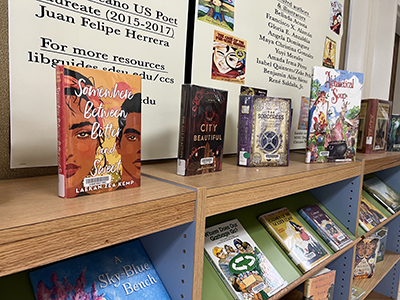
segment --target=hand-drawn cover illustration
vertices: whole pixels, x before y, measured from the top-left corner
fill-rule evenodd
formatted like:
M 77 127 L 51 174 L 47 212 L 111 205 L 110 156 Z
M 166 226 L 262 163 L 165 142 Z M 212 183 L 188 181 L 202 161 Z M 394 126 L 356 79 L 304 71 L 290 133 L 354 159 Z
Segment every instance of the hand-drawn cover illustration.
M 339 35 L 340 35 L 340 31 L 342 23 L 343 15 L 343 5 L 337 0 L 331 0 L 330 22 L 330 29 L 335 33 Z
M 140 186 L 141 146 L 141 77 L 137 75 L 130 75 L 99 70 L 67 66 L 57 66 L 56 70 L 58 141 L 58 159 L 59 197 L 73 197 Z
M 79 299 L 95 300 L 140 299 L 170 299 L 168 294 L 152 263 L 139 240 L 135 240 L 130 242 L 67 260 L 35 270 L 29 274 L 31 283 L 37 300 L 50 299 L 76 300 Z
M 332 39 L 326 36 L 325 41 L 323 57 L 323 61 L 322 64 L 324 67 L 331 68 L 335 68 L 336 58 L 336 42 Z
M 285 281 L 260 249 L 237 219 L 233 219 L 207 228 L 205 232 L 205 255 L 234 298 L 238 300 L 257 299 L 264 300 L 269 298 L 288 284 Z
M 357 244 L 356 249 L 356 254 L 354 264 L 354 269 L 353 278 L 357 279 L 366 278 L 371 278 L 374 274 L 380 241 L 378 237 L 368 236 L 363 239 Z
M 310 270 L 315 266 L 330 256 L 330 255 L 327 251 L 302 224 L 293 214 L 288 208 L 284 207 L 283 208 L 266 213 L 258 217 L 258 219 L 275 239 L 282 248 L 288 255 L 295 265 L 299 267 L 304 273 Z
M 237 0 L 198 0 L 198 20 L 200 20 L 225 29 L 232 31 L 234 30 L 234 15 L 235 7 L 234 2 Z
M 314 67 L 313 79 L 311 89 L 311 106 L 310 106 L 307 138 L 307 150 L 310 155 L 309 162 L 328 162 L 351 161 L 355 161 L 357 143 L 358 127 L 361 99 L 361 92 L 363 84 L 363 74 L 321 67 Z
M 300 109 L 298 126 L 297 130 L 307 130 L 308 126 L 308 117 L 310 106 L 310 98 L 308 97 L 302 96 L 301 99 Z
M 388 136 L 388 144 L 387 151 L 400 151 L 400 114 L 393 114 L 391 115 L 390 124 L 390 128 Z
M 244 84 L 245 80 L 247 42 L 244 40 L 216 30 L 215 29 L 214 34 L 212 57 L 211 78 L 212 79 L 237 83 Z
M 394 214 L 400 210 L 400 196 L 398 193 L 377 177 L 373 177 L 364 181 L 363 182 L 363 189 L 368 192 L 371 196 L 377 200 L 384 206 L 388 209 L 388 211 Z
M 382 222 L 387 219 L 367 198 L 364 197 L 366 196 L 361 195 L 360 204 L 359 219 L 359 223 L 362 228 L 367 231 L 369 231 Z M 364 191 L 362 191 L 362 193 L 367 193 Z

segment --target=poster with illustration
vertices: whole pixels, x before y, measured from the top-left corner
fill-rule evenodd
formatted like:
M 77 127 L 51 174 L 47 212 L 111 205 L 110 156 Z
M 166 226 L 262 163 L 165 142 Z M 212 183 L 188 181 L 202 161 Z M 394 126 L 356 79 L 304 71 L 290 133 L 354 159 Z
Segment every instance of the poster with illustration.
M 330 68 L 335 68 L 336 56 L 336 42 L 330 38 L 328 37 L 325 38 L 324 52 L 323 57 L 323 61 L 322 65 L 325 67 Z
M 331 0 L 331 4 L 330 23 L 330 27 L 333 32 L 339 35 L 340 33 L 342 23 L 343 13 L 343 6 L 339 1 L 335 0 Z
M 235 9 L 234 0 L 199 0 L 198 7 L 197 16 L 199 20 L 209 23 L 213 25 L 218 26 L 227 30 L 234 31 L 234 13 Z

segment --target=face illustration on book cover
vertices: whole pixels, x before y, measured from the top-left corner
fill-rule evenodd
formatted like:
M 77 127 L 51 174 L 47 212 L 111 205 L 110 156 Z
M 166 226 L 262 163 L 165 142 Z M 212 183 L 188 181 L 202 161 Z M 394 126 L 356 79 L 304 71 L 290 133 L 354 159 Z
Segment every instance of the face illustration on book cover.
M 198 0 L 198 20 L 200 20 L 211 24 L 228 30 L 233 31 L 234 27 L 234 0 Z

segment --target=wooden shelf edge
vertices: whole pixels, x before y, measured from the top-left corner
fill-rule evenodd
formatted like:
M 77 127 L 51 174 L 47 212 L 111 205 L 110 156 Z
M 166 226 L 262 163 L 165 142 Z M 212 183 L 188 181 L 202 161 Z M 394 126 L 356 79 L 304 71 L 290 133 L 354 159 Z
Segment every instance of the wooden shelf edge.
M 400 152 L 393 152 L 389 151 L 383 153 L 369 154 L 357 153 L 357 158 L 365 161 L 364 175 L 384 170 L 390 168 L 400 166 Z

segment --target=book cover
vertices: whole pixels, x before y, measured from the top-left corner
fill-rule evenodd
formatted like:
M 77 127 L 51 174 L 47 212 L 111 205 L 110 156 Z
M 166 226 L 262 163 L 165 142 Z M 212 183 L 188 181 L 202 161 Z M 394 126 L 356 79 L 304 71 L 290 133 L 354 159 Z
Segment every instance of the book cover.
M 235 8 L 234 1 L 230 0 L 198 0 L 198 9 L 197 16 L 198 20 L 232 31 L 234 30 L 234 14 Z
M 370 278 L 374 275 L 380 240 L 379 242 L 379 238 L 372 236 L 368 236 L 363 239 L 357 243 L 356 248 L 356 253 L 354 263 L 354 267 L 353 278 L 355 279 Z
M 387 151 L 400 151 L 400 114 L 392 114 L 390 120 L 390 127 L 388 135 L 388 144 Z
M 261 96 L 267 96 L 268 91 L 264 89 L 257 88 L 248 86 L 243 86 L 243 84 L 240 88 L 240 95 L 247 95 L 252 96 L 256 95 Z
M 352 241 L 348 235 L 323 211 L 319 205 L 314 204 L 305 207 L 299 210 L 300 215 L 320 236 L 335 252 L 343 248 L 351 243 Z
M 68 66 L 57 66 L 56 72 L 58 146 L 58 192 L 60 197 L 73 197 L 140 186 L 141 150 L 141 77 L 137 75 L 129 75 L 99 70 Z
M 259 216 L 258 219 L 288 255 L 291 260 L 304 272 L 308 271 L 330 256 L 328 252 L 302 224 L 287 207 L 283 207 L 283 208 L 266 213 Z
M 369 201 L 364 197 L 366 196 L 361 195 L 360 203 L 359 218 L 359 224 L 364 230 L 368 232 L 369 231 L 379 224 L 385 220 L 386 220 L 386 217 Z M 362 192 L 365 193 L 365 191 Z
M 387 141 L 392 104 L 391 101 L 376 99 L 363 99 L 361 103 L 360 120 L 360 126 L 359 143 L 357 149 L 358 151 L 369 154 L 372 153 L 381 153 L 386 151 L 387 145 Z
M 378 201 L 385 207 L 393 214 L 394 214 L 400 210 L 400 195 L 394 190 L 389 186 L 377 177 L 373 177 L 363 181 L 363 189 L 369 193 L 372 197 Z
M 352 287 L 351 294 L 351 300 L 355 300 L 359 299 L 363 294 L 364 296 L 365 290 L 357 286 L 353 285 Z
M 206 228 L 205 233 L 205 255 L 234 298 L 239 300 L 252 299 L 264 300 L 269 298 L 287 285 L 287 283 L 260 249 L 237 219 L 234 219 Z
M 323 57 L 323 61 L 322 64 L 324 67 L 331 68 L 335 69 L 336 57 L 336 42 L 332 39 L 326 36 L 325 41 Z
M 238 143 L 238 165 L 243 166 L 288 166 L 289 162 L 289 147 L 290 143 L 289 139 L 291 119 L 291 99 L 270 97 L 254 95 L 241 95 L 239 101 Z
M 356 155 L 359 116 L 363 83 L 363 74 L 321 67 L 314 67 L 313 74 L 310 97 L 311 101 L 309 113 L 309 118 L 307 134 L 307 148 L 308 156 L 306 162 L 326 162 L 355 161 Z
M 130 242 L 81 256 L 53 264 L 34 271 L 29 274 L 31 283 L 37 300 L 50 299 L 77 300 L 78 299 L 96 300 L 135 299 L 170 299 L 168 294 L 152 263 L 139 240 L 135 240 Z
M 385 252 L 387 241 L 388 231 L 388 227 L 383 227 L 379 229 L 372 235 L 379 238 L 380 240 L 380 244 L 377 255 L 377 262 L 383 261 Z
M 336 270 L 332 270 L 327 268 L 325 268 L 320 271 L 306 280 L 304 284 L 304 300 L 333 300 L 333 294 L 335 283 Z
M 223 151 L 225 127 L 227 100 L 227 91 L 187 84 L 183 84 L 182 89 L 180 130 L 177 166 L 177 175 L 187 176 L 218 171 L 222 170 Z

